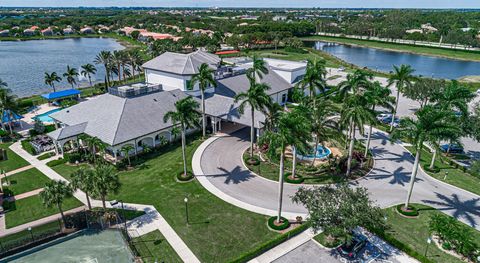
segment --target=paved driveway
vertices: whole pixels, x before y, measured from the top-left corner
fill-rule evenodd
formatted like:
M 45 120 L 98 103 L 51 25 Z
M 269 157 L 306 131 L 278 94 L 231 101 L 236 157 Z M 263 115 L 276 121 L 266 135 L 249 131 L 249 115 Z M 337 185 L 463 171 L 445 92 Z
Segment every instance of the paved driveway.
M 254 212 L 268 211 L 264 214 L 272 214 L 278 208 L 278 183 L 254 175 L 243 166 L 242 159 L 242 153 L 249 147 L 248 132 L 245 128 L 229 136 L 222 137 L 205 142 L 208 146 L 199 148 L 200 160 L 193 160 L 201 163 L 194 165 L 194 171 L 200 181 L 207 189 L 221 198 L 235 205 L 245 208 L 244 204 L 248 204 L 248 207 L 256 207 L 260 209 Z M 369 175 L 352 184 L 356 186 L 362 186 L 368 188 L 372 197 L 381 207 L 385 207 L 404 202 L 413 164 L 413 157 L 401 146 L 397 144 L 392 144 L 384 133 L 375 130 L 371 144 L 375 160 L 374 168 Z M 432 206 L 480 230 L 480 197 L 476 195 L 438 181 L 419 171 L 411 201 Z M 291 218 L 296 214 L 301 214 L 305 217 L 306 209 L 299 205 L 292 203 L 290 198 L 298 189 L 298 185 L 285 184 L 284 193 L 283 211 Z

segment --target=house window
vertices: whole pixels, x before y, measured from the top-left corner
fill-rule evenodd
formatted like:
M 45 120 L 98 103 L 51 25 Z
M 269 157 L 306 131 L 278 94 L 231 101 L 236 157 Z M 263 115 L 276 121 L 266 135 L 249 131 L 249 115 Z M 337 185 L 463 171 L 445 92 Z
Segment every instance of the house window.
M 285 93 L 283 94 L 282 95 L 281 102 L 282 104 L 286 103 L 287 99 L 287 94 Z
M 186 90 L 193 90 L 193 87 L 191 85 L 191 80 L 186 80 Z

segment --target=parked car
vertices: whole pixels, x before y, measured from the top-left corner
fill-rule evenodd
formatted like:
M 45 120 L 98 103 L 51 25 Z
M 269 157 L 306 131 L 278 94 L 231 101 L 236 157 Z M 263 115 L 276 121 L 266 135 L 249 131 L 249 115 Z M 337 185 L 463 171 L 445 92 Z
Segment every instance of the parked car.
M 380 120 L 382 123 L 387 124 L 389 125 L 392 121 L 392 116 L 388 117 L 387 117 Z M 393 127 L 398 127 L 400 123 L 400 119 L 396 117 L 395 118 L 393 123 Z
M 444 144 L 440 146 L 440 150 L 445 153 L 448 152 L 454 154 L 459 154 L 464 153 L 464 149 L 461 145 L 453 144 Z
M 390 117 L 391 119 L 392 114 L 384 113 L 377 115 L 377 120 L 381 121 L 385 118 Z
M 358 254 L 366 245 L 368 241 L 367 241 L 366 237 L 357 235 L 355 235 L 351 241 L 343 244 L 337 248 L 337 252 L 343 257 L 350 259 L 356 259 Z

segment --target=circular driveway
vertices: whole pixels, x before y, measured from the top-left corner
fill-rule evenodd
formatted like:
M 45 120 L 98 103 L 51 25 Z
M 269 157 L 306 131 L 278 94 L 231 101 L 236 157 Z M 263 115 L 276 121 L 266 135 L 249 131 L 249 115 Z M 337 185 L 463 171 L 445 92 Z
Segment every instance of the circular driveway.
M 192 162 L 194 172 L 198 180 L 205 188 L 225 201 L 254 212 L 269 215 L 275 215 L 278 208 L 278 183 L 255 175 L 244 166 L 242 160 L 242 154 L 249 146 L 247 129 L 243 129 L 230 135 L 210 138 L 197 149 Z M 375 161 L 374 167 L 369 175 L 350 184 L 367 188 L 373 200 L 382 207 L 387 207 L 404 202 L 413 164 L 413 158 L 409 152 L 399 144 L 392 144 L 388 139 L 387 135 L 379 131 L 373 131 L 371 146 Z M 480 197 L 474 194 L 439 181 L 427 175 L 420 169 L 412 196 L 412 202 L 421 203 L 434 207 L 480 230 Z M 291 198 L 301 186 L 289 184 L 284 184 L 283 209 L 284 216 L 292 219 L 297 215 L 305 216 L 307 212 L 305 208 L 292 202 Z

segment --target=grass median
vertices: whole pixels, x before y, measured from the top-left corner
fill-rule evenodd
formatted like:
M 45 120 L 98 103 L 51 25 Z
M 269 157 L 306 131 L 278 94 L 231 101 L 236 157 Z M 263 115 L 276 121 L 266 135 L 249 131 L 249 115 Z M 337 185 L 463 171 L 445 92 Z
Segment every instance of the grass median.
M 7 153 L 8 160 L 6 160 L 0 161 L 0 170 L 3 170 L 7 172 L 12 171 L 25 166 L 29 165 L 29 163 L 21 157 L 15 153 L 9 148 L 12 144 L 13 143 L 0 143 L 0 149 L 5 149 Z
M 9 185 L 4 188 L 4 192 L 9 194 L 11 196 L 17 195 L 38 189 L 44 187 L 46 183 L 47 183 L 51 180 L 36 168 L 32 168 L 27 170 L 7 177 Z M 5 182 L 6 178 L 2 178 L 2 182 Z

